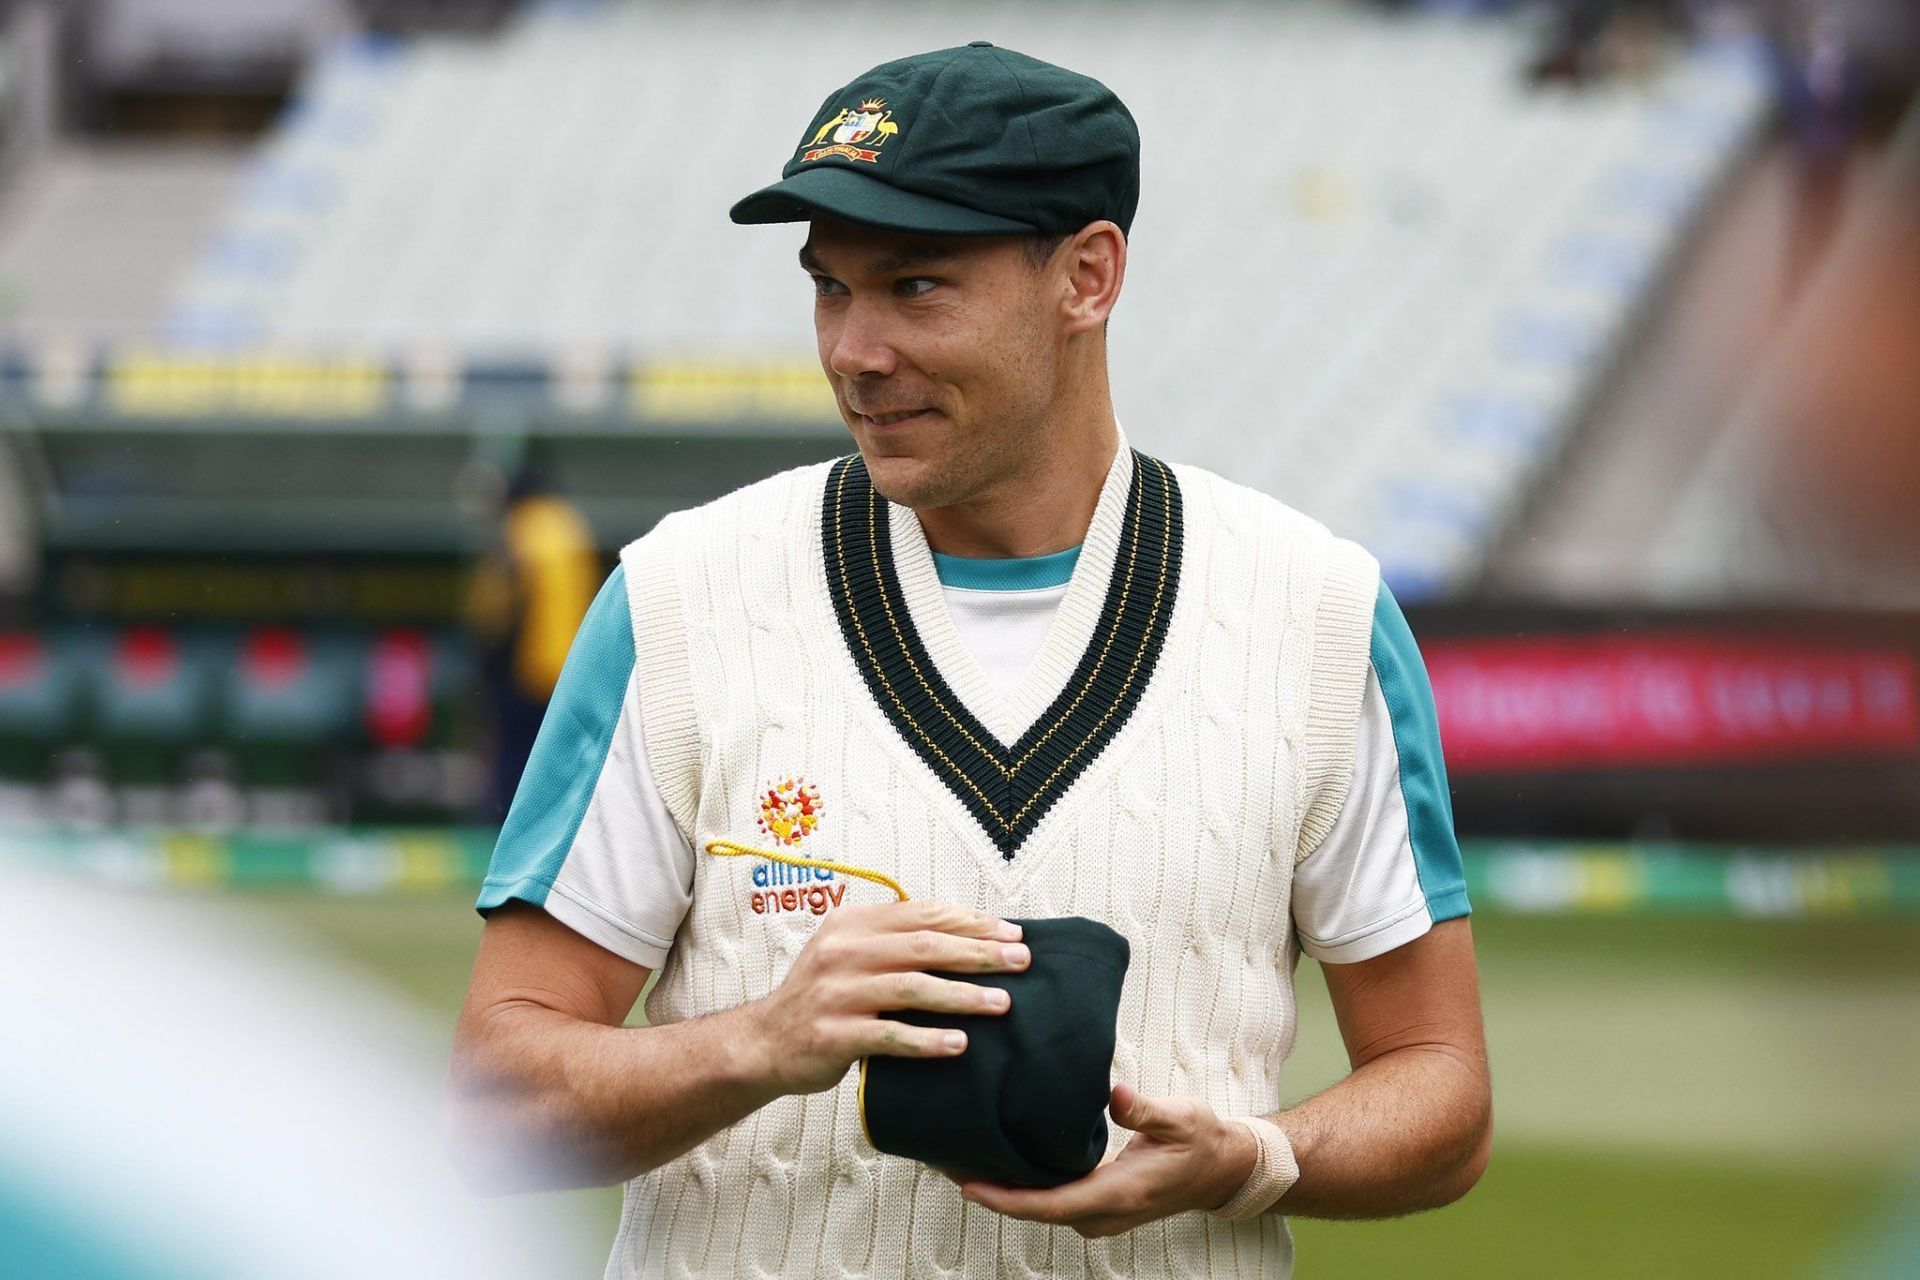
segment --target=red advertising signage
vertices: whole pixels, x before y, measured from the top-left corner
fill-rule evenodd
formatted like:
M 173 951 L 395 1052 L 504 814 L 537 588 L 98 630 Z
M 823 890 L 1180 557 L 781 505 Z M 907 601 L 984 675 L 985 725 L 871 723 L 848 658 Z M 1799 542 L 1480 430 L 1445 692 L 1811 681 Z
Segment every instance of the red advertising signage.
M 1736 763 L 1848 754 L 1909 755 L 1920 746 L 1920 710 L 1914 655 L 1906 649 L 1669 631 L 1649 634 L 1438 640 L 1422 645 L 1434 691 L 1448 770 L 1453 773 Z

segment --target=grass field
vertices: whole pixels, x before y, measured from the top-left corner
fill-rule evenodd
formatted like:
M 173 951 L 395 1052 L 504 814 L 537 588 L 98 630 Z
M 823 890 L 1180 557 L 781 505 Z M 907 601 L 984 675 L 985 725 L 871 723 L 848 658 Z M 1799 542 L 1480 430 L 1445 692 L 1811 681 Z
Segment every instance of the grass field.
M 1920 928 L 1913 919 L 1773 921 L 1660 918 L 1529 918 L 1479 913 L 1475 922 L 1496 1087 L 1496 1158 L 1469 1198 L 1441 1212 L 1385 1223 L 1295 1222 L 1301 1276 L 1315 1279 L 1419 1274 L 1425 1277 L 1824 1277 L 1881 1218 L 1920 1146 Z M 232 902 L 303 934 L 451 1031 L 480 929 L 465 894 L 371 899 L 257 893 L 233 895 Z M 1300 1097 L 1339 1077 L 1345 1062 L 1317 972 L 1301 965 L 1302 1027 L 1290 1093 Z M 611 1241 L 618 1192 L 579 1192 L 604 1218 Z

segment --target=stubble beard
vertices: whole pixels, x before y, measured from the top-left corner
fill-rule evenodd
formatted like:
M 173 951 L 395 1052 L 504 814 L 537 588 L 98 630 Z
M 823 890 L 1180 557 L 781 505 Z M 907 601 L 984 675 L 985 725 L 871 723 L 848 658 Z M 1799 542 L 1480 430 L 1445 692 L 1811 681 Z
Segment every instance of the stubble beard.
M 988 470 L 971 445 L 962 442 L 955 454 L 947 457 L 934 467 L 922 468 L 909 477 L 875 476 L 875 487 L 888 501 L 916 509 L 945 507 L 965 501 L 978 491 L 990 477 L 981 473 Z
M 1024 413 L 1018 421 L 1001 423 L 989 434 L 958 440 L 952 453 L 933 465 L 919 468 L 909 477 L 873 475 L 875 491 L 890 502 L 917 510 L 939 509 L 973 502 L 992 492 L 1010 478 L 1029 470 L 1048 444 L 1043 421 L 1028 421 Z
M 1036 320 L 1028 323 L 1020 340 L 1004 347 L 1018 363 L 1013 382 L 1027 394 L 1016 397 L 989 429 L 956 438 L 947 456 L 916 469 L 909 477 L 871 476 L 877 492 L 888 501 L 918 510 L 937 509 L 977 501 L 1016 476 L 1032 471 L 1056 444 L 1049 429 L 1051 391 L 1058 371 L 1037 354 L 1043 329 Z

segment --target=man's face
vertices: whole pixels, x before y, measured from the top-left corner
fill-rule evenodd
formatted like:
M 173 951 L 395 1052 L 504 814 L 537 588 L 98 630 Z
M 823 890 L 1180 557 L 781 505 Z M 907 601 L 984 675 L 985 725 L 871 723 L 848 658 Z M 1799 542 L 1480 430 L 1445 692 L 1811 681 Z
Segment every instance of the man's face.
M 1032 261 L 1018 238 L 927 238 L 897 234 L 819 218 L 799 256 L 816 287 L 815 324 L 820 357 L 843 416 L 867 463 L 877 491 L 892 501 L 921 509 L 967 502 L 1026 466 L 1047 444 L 1046 421 L 1053 402 L 1063 339 L 1058 313 L 1048 305 L 1047 272 Z

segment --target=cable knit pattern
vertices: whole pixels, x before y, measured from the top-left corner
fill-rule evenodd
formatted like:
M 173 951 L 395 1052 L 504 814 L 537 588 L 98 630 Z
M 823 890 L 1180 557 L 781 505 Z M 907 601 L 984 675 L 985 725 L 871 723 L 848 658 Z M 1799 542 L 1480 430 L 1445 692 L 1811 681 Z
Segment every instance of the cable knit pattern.
M 675 513 L 662 520 L 653 535 L 636 541 L 622 552 L 634 638 L 636 679 L 642 692 L 641 709 L 642 731 L 656 788 L 682 835 L 690 839 L 698 788 L 699 740 L 677 568 L 672 556 Z
M 670 519 L 624 552 L 634 614 L 647 750 L 661 792 L 694 841 L 753 838 L 763 788 L 796 774 L 819 788 L 822 817 L 799 853 L 885 871 L 916 896 L 948 900 L 1008 916 L 1090 915 L 1126 934 L 1134 956 L 1120 1003 L 1114 1076 L 1151 1095 L 1192 1094 L 1229 1116 L 1275 1111 L 1295 1033 L 1290 881 L 1310 821 L 1345 795 L 1379 573 L 1371 556 L 1281 503 L 1192 467 L 1174 467 L 1186 507 L 1181 583 L 1163 653 L 1135 713 L 1008 861 L 956 798 L 900 739 L 856 671 L 830 604 L 818 530 L 826 464 L 787 472 Z M 608 1277 L 1154 1277 L 1289 1275 L 1293 1243 L 1279 1215 L 1229 1222 L 1195 1210 L 1101 1241 L 968 1205 L 945 1178 L 912 1162 L 877 1153 L 863 1140 L 853 1070 L 834 1090 L 783 1098 L 629 1185 Z M 820 919 L 809 911 L 754 912 L 751 858 L 699 858 L 692 903 L 646 1008 L 657 1025 L 728 1008 L 773 992 Z M 1040 667 L 1014 697 L 995 702 L 952 643 L 917 519 L 893 510 L 894 555 L 911 609 L 947 679 L 996 735 L 1017 736 L 1068 678 L 1089 621 L 1063 606 Z M 1125 486 L 1108 480 L 1068 594 L 1097 603 L 1112 565 Z M 843 879 L 846 902 L 882 900 L 869 885 Z
M 1348 660 L 1356 648 L 1364 655 L 1370 652 L 1373 612 L 1379 585 L 1378 561 L 1356 543 L 1330 538 L 1312 644 L 1316 650 L 1334 655 L 1335 661 L 1317 660 L 1305 739 L 1306 766 L 1301 772 L 1301 793 L 1305 814 L 1296 851 L 1296 862 L 1316 849 L 1334 825 L 1342 809 L 1355 766 L 1356 724 L 1366 686 L 1367 660 L 1357 665 Z

